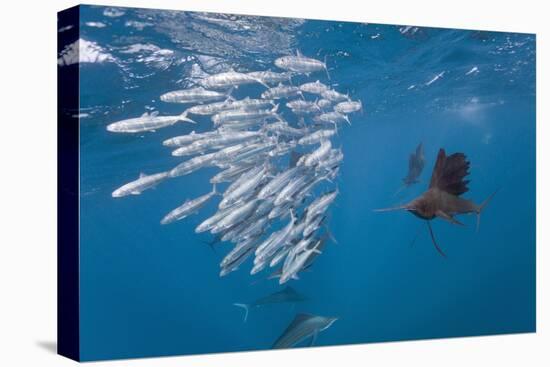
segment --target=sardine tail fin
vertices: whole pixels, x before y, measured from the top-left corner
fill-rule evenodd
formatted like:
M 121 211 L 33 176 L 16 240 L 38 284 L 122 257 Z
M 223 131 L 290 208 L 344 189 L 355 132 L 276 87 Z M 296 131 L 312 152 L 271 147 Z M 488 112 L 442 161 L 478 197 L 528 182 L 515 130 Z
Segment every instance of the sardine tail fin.
M 288 79 L 288 83 L 291 85 L 293 85 L 292 79 L 293 75 L 292 72 L 290 75 L 289 73 Z
M 327 225 L 325 224 L 324 226 L 326 235 L 333 243 L 338 244 L 338 242 L 332 233 Z
M 346 115 L 344 115 L 344 118 L 345 120 L 348 124 L 350 126 L 352 125 L 350 121 L 348 116 Z
M 247 304 L 238 303 L 234 303 L 233 305 L 244 309 L 245 310 L 244 321 L 245 322 L 247 322 L 248 314 L 249 314 L 249 310 L 250 306 Z
M 268 89 L 271 87 L 267 84 L 262 80 L 258 78 L 254 79 L 260 84 L 266 88 Z
M 183 121 L 188 122 L 193 124 L 197 124 L 197 122 L 187 117 L 188 112 L 186 109 L 179 117 L 179 121 Z
M 326 66 L 327 55 L 325 55 L 324 60 L 324 67 L 328 80 L 331 80 L 327 65 Z

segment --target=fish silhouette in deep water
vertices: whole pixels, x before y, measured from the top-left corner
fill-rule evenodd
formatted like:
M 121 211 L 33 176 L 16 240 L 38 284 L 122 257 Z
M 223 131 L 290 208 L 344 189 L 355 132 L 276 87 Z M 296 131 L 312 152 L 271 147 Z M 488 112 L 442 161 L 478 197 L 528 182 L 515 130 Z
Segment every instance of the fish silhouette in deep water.
M 246 322 L 248 317 L 249 311 L 252 308 L 260 307 L 265 305 L 283 303 L 293 303 L 306 301 L 307 299 L 305 296 L 296 291 L 292 287 L 288 286 L 281 291 L 279 291 L 258 299 L 249 304 L 237 303 L 234 304 L 235 306 L 243 308 L 245 311 L 244 321 Z
M 455 215 L 477 213 L 477 229 L 479 226 L 480 214 L 495 194 L 495 192 L 479 205 L 469 200 L 459 197 L 468 191 L 468 186 L 469 181 L 464 178 L 469 175 L 470 162 L 466 158 L 465 154 L 461 153 L 455 153 L 449 156 L 446 155 L 445 150 L 441 148 L 439 151 L 432 175 L 428 190 L 418 197 L 407 204 L 403 206 L 374 210 L 378 212 L 400 210 L 405 210 L 426 221 L 433 244 L 439 253 L 443 256 L 446 256 L 436 241 L 430 222 L 434 218 L 438 217 L 456 225 L 464 225 L 455 218 Z
M 280 349 L 292 347 L 311 336 L 309 346 L 312 346 L 316 340 L 318 333 L 325 330 L 331 326 L 338 318 L 330 317 L 317 316 L 309 314 L 298 314 L 291 323 L 273 345 L 273 349 Z
M 201 240 L 200 242 L 204 243 L 205 244 L 215 253 L 216 253 L 216 249 L 215 246 L 222 243 L 221 237 L 223 237 L 221 235 L 217 234 L 212 237 L 212 239 L 208 240 Z
M 409 186 L 419 182 L 419 177 L 421 174 L 425 165 L 425 159 L 423 145 L 422 143 L 419 143 L 414 153 L 411 154 L 409 158 L 409 169 L 407 175 L 403 180 L 403 184 L 406 186 Z
M 425 163 L 425 159 L 424 152 L 423 143 L 419 143 L 415 151 L 409 157 L 408 173 L 402 180 L 402 184 L 401 186 L 394 195 L 394 196 L 398 194 L 403 190 L 415 184 L 420 182 L 419 177 L 424 169 Z

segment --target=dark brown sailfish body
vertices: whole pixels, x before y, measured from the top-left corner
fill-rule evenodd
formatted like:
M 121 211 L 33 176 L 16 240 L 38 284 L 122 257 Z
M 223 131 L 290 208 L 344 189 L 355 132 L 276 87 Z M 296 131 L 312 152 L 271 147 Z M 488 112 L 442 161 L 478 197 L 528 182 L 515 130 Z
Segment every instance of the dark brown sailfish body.
M 478 228 L 479 226 L 479 215 L 484 208 L 491 199 L 494 193 L 481 204 L 479 205 L 467 199 L 461 198 L 461 195 L 467 192 L 469 180 L 464 179 L 469 175 L 470 163 L 463 153 L 457 153 L 447 156 L 444 149 L 440 149 L 437 158 L 433 171 L 428 190 L 418 197 L 407 204 L 399 207 L 376 210 L 380 211 L 406 210 L 418 217 L 426 220 L 433 243 L 437 250 L 444 256 L 443 252 L 437 244 L 429 221 L 437 217 L 445 220 L 453 224 L 464 225 L 455 218 L 456 215 L 463 214 L 476 213 L 478 217 Z
M 479 211 L 479 207 L 471 201 L 462 198 L 459 196 L 468 191 L 468 186 L 469 181 L 464 178 L 469 175 L 470 163 L 463 153 L 455 153 L 449 156 L 446 156 L 444 149 L 440 149 L 437 158 L 433 171 L 428 191 L 407 205 L 412 210 L 414 214 L 424 219 L 432 219 L 438 216 L 449 221 L 455 214 L 464 214 Z

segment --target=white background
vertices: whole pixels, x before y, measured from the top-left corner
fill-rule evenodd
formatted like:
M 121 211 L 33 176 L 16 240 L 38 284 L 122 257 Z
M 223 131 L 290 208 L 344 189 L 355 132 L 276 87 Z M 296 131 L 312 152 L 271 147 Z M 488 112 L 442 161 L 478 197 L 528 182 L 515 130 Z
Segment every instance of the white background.
M 43 1 L 34 3 L 13 0 L 3 3 L 1 26 L 0 86 L 2 91 L 0 121 L 0 299 L 0 366 L 68 366 L 76 363 L 55 354 L 56 322 L 56 12 L 77 3 L 70 1 Z M 335 0 L 326 1 L 248 0 L 221 1 L 209 0 L 150 1 L 133 0 L 129 1 L 113 1 L 107 4 L 187 10 L 198 10 L 398 24 L 467 28 L 537 33 L 537 209 L 537 334 L 374 344 L 357 346 L 317 348 L 278 352 L 262 352 L 104 362 L 96 365 L 127 366 L 274 366 L 319 365 L 372 366 L 389 365 L 412 366 L 491 366 L 550 365 L 548 256 L 549 234 L 548 209 L 550 205 L 548 192 L 549 130 L 549 42 L 548 11 L 544 6 L 544 1 L 517 0 L 513 2 L 457 0 L 452 2 L 415 0 L 403 1 L 381 1 Z

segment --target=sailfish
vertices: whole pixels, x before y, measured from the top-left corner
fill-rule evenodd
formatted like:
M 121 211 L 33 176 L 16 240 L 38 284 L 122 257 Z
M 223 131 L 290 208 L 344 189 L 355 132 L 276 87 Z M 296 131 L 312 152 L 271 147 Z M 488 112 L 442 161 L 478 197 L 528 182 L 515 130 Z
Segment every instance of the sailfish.
M 303 314 L 297 314 L 294 319 L 280 337 L 276 341 L 273 346 L 273 349 L 277 349 L 290 348 L 303 341 L 310 338 L 309 346 L 312 346 L 315 342 L 319 333 L 329 328 L 339 318 L 335 317 L 327 317 L 301 313 Z
M 429 186 L 427 191 L 407 204 L 392 208 L 378 209 L 374 210 L 380 212 L 399 210 L 405 210 L 410 212 L 419 218 L 425 220 L 433 243 L 436 249 L 445 258 L 445 254 L 436 241 L 430 222 L 433 218 L 440 218 L 453 224 L 462 226 L 465 225 L 455 218 L 456 215 L 473 213 L 477 214 L 477 229 L 479 226 L 480 214 L 495 194 L 495 192 L 479 205 L 469 200 L 462 198 L 461 195 L 467 192 L 469 180 L 465 179 L 469 174 L 470 163 L 464 153 L 455 153 L 447 156 L 444 149 L 441 148 L 438 153 Z
M 405 189 L 415 184 L 420 182 L 419 177 L 424 169 L 425 161 L 423 143 L 421 142 L 417 147 L 415 151 L 409 157 L 408 171 L 406 177 L 403 178 L 401 187 L 398 189 L 394 195 L 395 196 Z
M 419 182 L 418 178 L 422 172 L 423 168 L 424 168 L 425 162 L 423 144 L 419 143 L 414 153 L 411 154 L 409 158 L 409 167 L 407 175 L 403 180 L 403 184 L 406 186 L 410 186 L 414 184 Z

